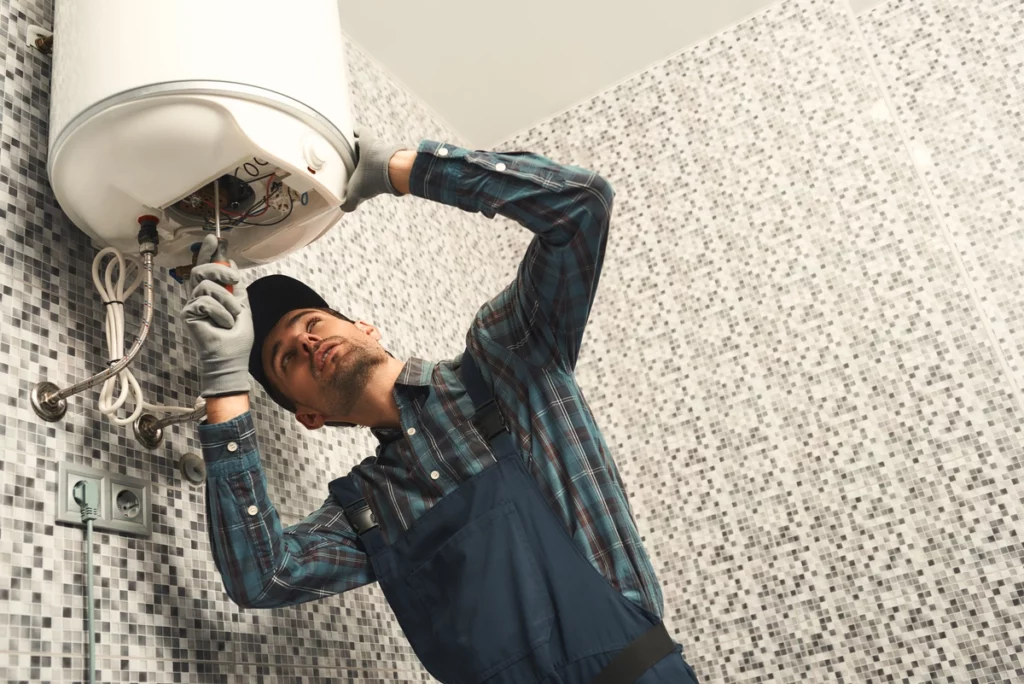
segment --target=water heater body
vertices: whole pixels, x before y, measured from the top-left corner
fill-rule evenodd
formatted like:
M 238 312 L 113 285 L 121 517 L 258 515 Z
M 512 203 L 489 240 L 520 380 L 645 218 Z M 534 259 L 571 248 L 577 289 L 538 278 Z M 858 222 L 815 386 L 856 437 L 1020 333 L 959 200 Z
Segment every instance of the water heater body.
M 137 217 L 148 214 L 160 217 L 160 266 L 190 265 L 194 247 L 213 226 L 213 183 L 218 183 L 222 226 L 232 257 L 243 267 L 273 261 L 317 239 L 335 224 L 355 160 L 344 45 L 336 0 L 304 0 L 299 7 L 269 0 L 56 0 L 55 9 L 48 173 L 57 200 L 70 219 L 99 244 L 137 254 Z

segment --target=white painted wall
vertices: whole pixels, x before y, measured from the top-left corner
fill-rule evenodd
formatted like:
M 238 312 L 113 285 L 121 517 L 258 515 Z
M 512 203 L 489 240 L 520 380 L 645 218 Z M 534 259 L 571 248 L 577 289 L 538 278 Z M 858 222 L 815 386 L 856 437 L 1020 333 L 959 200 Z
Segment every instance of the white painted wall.
M 632 0 L 628 3 L 606 0 L 520 0 L 510 3 L 451 0 L 438 4 L 419 0 L 345 0 L 339 3 L 345 32 L 440 115 L 470 146 L 485 147 L 498 143 L 597 94 L 620 81 L 775 3 L 771 0 Z

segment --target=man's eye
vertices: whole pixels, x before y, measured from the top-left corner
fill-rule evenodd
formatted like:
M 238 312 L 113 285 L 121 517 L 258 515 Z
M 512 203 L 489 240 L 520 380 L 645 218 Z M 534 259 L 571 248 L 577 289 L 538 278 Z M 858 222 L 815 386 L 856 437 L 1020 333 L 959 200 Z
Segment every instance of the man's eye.
M 283 357 L 281 363 L 282 370 L 285 370 L 292 355 L 292 352 L 287 352 Z
M 307 332 L 311 332 L 312 328 L 322 320 L 318 317 L 312 317 L 307 324 Z

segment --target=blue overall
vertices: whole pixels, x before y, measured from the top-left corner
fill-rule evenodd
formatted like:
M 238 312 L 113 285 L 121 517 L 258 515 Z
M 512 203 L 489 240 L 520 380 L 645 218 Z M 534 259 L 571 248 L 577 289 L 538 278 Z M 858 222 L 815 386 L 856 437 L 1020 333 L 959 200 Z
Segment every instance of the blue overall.
M 591 684 L 620 651 L 661 621 L 623 596 L 582 555 L 528 473 L 513 440 L 504 427 L 469 351 L 463 357 L 461 372 L 478 417 L 496 416 L 496 430 L 477 424 L 488 439 L 498 462 L 469 480 L 425 512 L 402 537 L 387 545 L 354 481 L 349 476 L 332 481 L 330 490 L 355 526 L 384 593 L 414 651 L 434 678 L 449 684 L 540 684 Z M 632 683 L 696 684 L 696 677 L 681 656 L 681 648 L 669 642 L 670 652 Z

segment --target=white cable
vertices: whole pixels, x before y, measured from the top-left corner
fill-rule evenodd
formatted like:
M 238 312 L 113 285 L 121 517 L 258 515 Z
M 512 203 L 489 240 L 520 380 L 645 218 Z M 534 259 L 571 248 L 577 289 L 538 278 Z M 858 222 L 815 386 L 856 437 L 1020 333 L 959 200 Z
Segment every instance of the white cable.
M 124 302 L 142 283 L 143 269 L 139 260 L 132 256 L 126 257 L 115 248 L 107 247 L 99 252 L 93 261 L 92 270 L 93 281 L 104 303 L 105 313 L 105 329 L 108 353 L 108 362 L 122 358 L 125 352 L 124 336 L 125 332 Z M 150 404 L 145 402 L 140 385 L 127 366 L 119 373 L 107 379 L 103 384 L 100 391 L 99 408 L 116 425 L 126 425 L 134 423 L 144 410 L 165 413 L 191 413 L 193 408 Z M 135 410 L 126 418 L 121 418 L 116 415 L 131 395 Z M 107 263 L 102 281 L 99 274 L 102 262 L 107 255 L 114 255 Z M 115 399 L 115 390 L 119 385 L 120 390 Z M 126 287 L 130 275 L 134 277 Z

